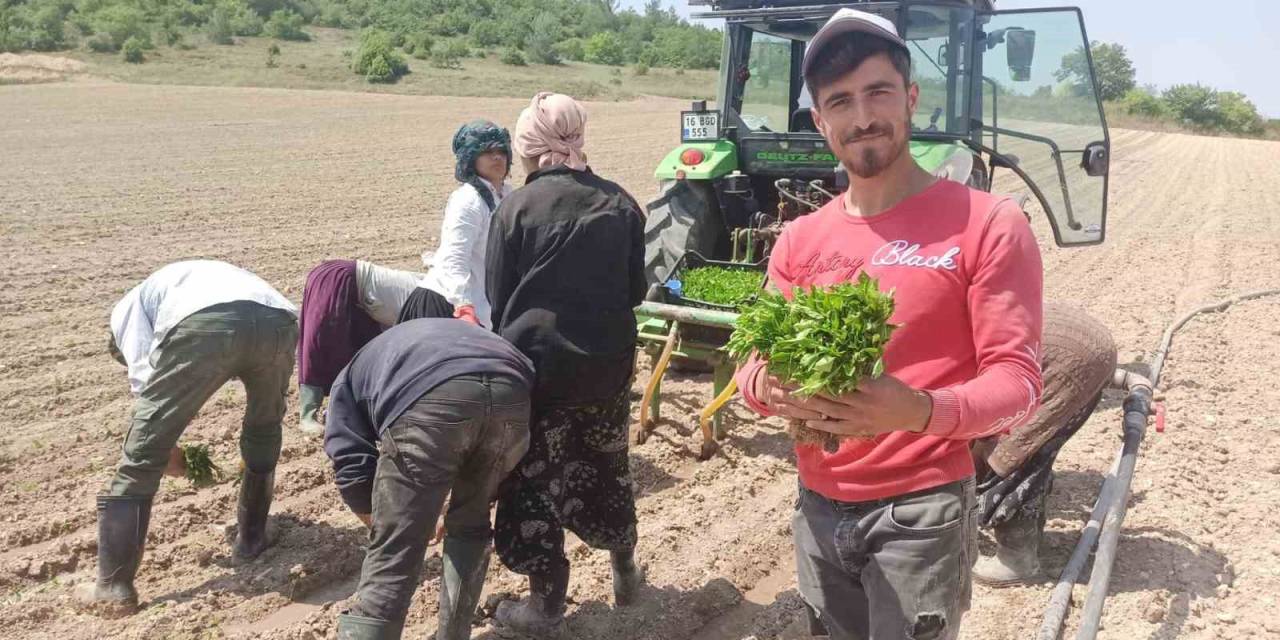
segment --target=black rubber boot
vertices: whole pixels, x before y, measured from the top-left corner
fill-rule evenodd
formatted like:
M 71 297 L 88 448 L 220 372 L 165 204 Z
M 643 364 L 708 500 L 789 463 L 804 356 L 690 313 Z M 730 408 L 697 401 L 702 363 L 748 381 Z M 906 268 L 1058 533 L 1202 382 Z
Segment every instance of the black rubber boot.
M 98 580 L 94 583 L 83 584 L 76 588 L 76 601 L 87 607 L 101 609 L 104 613 L 125 614 L 137 611 L 138 598 L 133 582 L 142 559 L 152 504 L 152 496 L 97 496 L 98 522 Z
M 234 547 L 234 555 L 237 560 L 250 560 L 259 556 L 269 544 L 266 533 L 267 519 L 273 496 L 274 480 L 274 470 L 266 473 L 258 473 L 245 468 L 241 482 L 237 512 L 238 532 Z
M 993 527 L 993 536 L 996 542 L 995 556 L 979 558 L 972 570 L 974 580 L 986 586 L 995 587 L 1036 584 L 1043 580 L 1039 560 L 1039 550 L 1045 524 L 1045 503 L 1048 493 L 1047 489 L 1039 499 L 1038 508 L 1031 510 L 1021 509 L 1010 519 Z
M 404 622 L 395 622 L 344 613 L 338 616 L 337 633 L 338 640 L 400 640 Z
M 616 606 L 630 606 L 637 600 L 641 586 L 645 583 L 645 573 L 634 561 L 634 550 L 611 552 L 611 564 L 615 602 Z
M 435 640 L 466 640 L 470 637 L 472 622 L 483 586 L 489 559 L 488 539 L 458 538 L 446 536 L 443 546 L 443 571 L 439 602 L 439 625 Z
M 509 601 L 500 603 L 494 614 L 495 620 L 504 626 L 536 638 L 557 638 L 565 631 L 564 618 L 566 607 L 565 602 L 569 576 L 569 568 L 566 564 L 562 569 L 545 576 L 529 576 L 530 594 L 529 598 L 519 604 Z

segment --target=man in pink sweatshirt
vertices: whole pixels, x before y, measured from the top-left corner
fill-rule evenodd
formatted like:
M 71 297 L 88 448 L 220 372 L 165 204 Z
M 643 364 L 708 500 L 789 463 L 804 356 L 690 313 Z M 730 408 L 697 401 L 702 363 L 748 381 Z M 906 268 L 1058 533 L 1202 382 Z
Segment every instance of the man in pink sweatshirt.
M 750 361 L 736 375 L 747 403 L 760 414 L 804 420 L 810 428 L 866 439 L 846 439 L 834 454 L 812 444 L 796 446 L 800 488 L 793 523 L 799 590 L 831 637 L 885 640 L 955 638 L 970 601 L 971 566 L 976 556 L 975 495 L 969 441 L 1018 427 L 1035 412 L 1041 392 L 1042 267 L 1038 249 L 1025 216 L 1015 202 L 934 177 L 916 165 L 907 149 L 920 88 L 911 81 L 908 49 L 891 22 L 867 13 L 843 8 L 811 39 L 801 68 L 813 101 L 813 120 L 850 177 L 850 190 L 816 212 L 789 224 L 770 255 L 770 283 L 787 296 L 796 287 L 831 285 L 856 278 L 861 271 L 879 280 L 882 290 L 895 290 L 897 329 L 884 354 L 887 374 L 842 397 L 798 397 L 787 385 L 769 375 L 766 361 Z

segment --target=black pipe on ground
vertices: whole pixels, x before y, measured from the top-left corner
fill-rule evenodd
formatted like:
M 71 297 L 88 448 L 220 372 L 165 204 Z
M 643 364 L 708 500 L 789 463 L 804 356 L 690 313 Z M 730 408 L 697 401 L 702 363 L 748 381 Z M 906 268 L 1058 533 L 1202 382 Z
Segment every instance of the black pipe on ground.
M 1130 485 L 1133 477 L 1137 453 L 1145 434 L 1147 418 L 1151 415 L 1154 394 L 1175 333 L 1198 314 L 1210 312 L 1221 312 L 1236 303 L 1280 294 L 1280 289 L 1268 289 L 1243 293 L 1187 312 L 1168 326 L 1152 359 L 1149 378 L 1118 369 L 1113 385 L 1129 391 L 1124 402 L 1125 413 L 1122 424 L 1124 442 L 1112 474 L 1108 475 L 1101 488 L 1091 516 L 1071 557 L 1052 593 L 1037 640 L 1058 640 L 1071 600 L 1071 591 L 1086 562 L 1096 539 L 1099 544 L 1077 640 L 1094 640 L 1098 632 L 1124 516 L 1127 512 Z M 1101 523 L 1101 534 L 1099 538 L 1097 523 Z
M 1104 603 L 1107 595 L 1119 539 L 1129 502 L 1128 497 L 1136 465 L 1137 455 L 1147 427 L 1147 418 L 1151 414 L 1153 391 L 1150 386 L 1138 385 L 1130 391 L 1124 402 L 1123 434 L 1124 438 L 1120 462 L 1103 525 L 1077 640 L 1092 640 L 1099 630 Z

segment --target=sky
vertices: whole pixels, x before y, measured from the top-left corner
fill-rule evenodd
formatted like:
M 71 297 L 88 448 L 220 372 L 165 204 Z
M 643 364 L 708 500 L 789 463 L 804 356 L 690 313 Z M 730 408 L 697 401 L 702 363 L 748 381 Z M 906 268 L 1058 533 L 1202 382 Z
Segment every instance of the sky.
M 1089 39 L 1123 44 L 1134 64 L 1139 85 L 1155 84 L 1160 90 L 1176 84 L 1197 82 L 1217 89 L 1243 92 L 1267 117 L 1280 118 L 1280 26 L 1280 2 L 1265 0 L 996 0 L 996 6 L 1001 9 L 1077 6 L 1082 10 Z M 691 12 L 686 0 L 663 0 L 664 6 L 675 7 L 680 15 L 688 17 Z M 645 0 L 619 0 L 623 7 L 641 10 Z M 1217 14 L 1208 14 L 1208 8 L 1217 9 Z

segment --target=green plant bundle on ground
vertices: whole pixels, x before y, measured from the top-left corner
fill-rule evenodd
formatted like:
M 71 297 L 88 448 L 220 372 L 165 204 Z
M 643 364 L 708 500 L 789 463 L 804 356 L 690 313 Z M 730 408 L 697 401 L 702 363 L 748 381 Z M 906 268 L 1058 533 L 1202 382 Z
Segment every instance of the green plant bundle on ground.
M 209 446 L 202 444 L 184 445 L 182 447 L 186 471 L 186 477 L 194 486 L 205 486 L 210 485 L 217 481 L 222 475 L 221 469 L 211 460 Z
M 797 395 L 810 396 L 820 393 L 837 397 L 853 391 L 864 378 L 880 376 L 884 370 L 883 353 L 895 327 L 889 321 L 894 309 L 892 294 L 880 291 L 876 280 L 863 273 L 856 283 L 842 283 L 829 288 L 796 289 L 791 301 L 776 293 L 765 294 L 741 314 L 727 346 L 731 356 L 742 363 L 755 351 L 767 360 L 769 373 L 785 383 L 797 385 Z M 837 438 L 831 434 L 812 430 L 802 424 L 792 423 L 791 432 L 798 442 L 820 442 L 830 452 L 838 447 Z
M 733 269 L 715 266 L 704 266 L 691 269 L 680 275 L 683 297 L 703 302 L 737 307 L 749 301 L 760 292 L 763 276 L 757 271 L 742 269 Z

